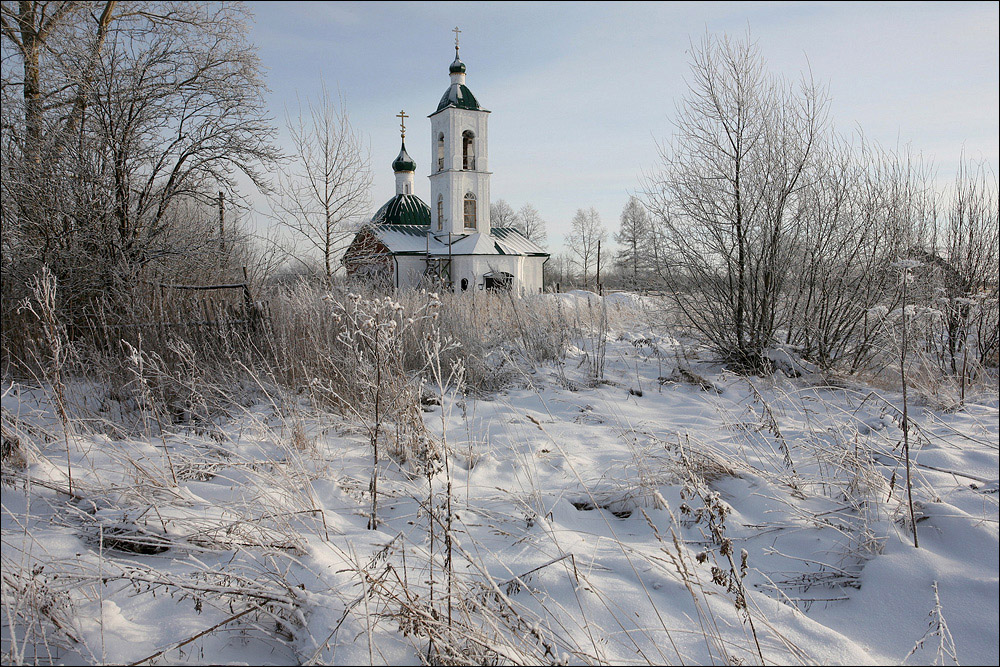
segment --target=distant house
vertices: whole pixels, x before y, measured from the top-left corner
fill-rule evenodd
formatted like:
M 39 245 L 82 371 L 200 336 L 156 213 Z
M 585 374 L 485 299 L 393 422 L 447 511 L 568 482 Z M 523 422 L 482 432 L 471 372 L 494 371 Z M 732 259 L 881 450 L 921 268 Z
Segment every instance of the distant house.
M 457 41 L 455 58 L 450 67 L 451 83 L 431 118 L 432 155 L 437 155 L 430 177 L 433 209 L 413 193 L 416 164 L 406 151 L 403 126 L 401 151 L 392 164 L 396 182 L 396 193 L 356 235 L 342 259 L 349 277 L 396 288 L 426 286 L 458 292 L 470 290 L 505 290 L 519 294 L 536 293 L 542 290 L 542 266 L 550 255 L 516 229 L 492 227 L 490 217 L 490 194 L 487 134 L 488 111 L 482 108 L 465 84 L 466 66 L 459 58 Z

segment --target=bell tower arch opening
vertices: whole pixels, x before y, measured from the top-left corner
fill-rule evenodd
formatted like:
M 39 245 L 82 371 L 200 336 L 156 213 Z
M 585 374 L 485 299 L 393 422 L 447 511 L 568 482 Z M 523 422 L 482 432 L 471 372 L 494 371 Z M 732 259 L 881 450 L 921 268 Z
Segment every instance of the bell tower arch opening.
M 462 133 L 463 162 L 463 170 L 476 170 L 475 145 L 475 136 L 472 131 L 467 130 Z

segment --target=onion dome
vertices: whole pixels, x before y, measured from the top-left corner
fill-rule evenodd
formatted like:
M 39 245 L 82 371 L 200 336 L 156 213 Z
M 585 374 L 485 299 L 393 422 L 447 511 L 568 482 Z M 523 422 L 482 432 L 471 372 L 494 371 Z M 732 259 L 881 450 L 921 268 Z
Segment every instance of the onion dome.
M 405 148 L 405 143 L 402 143 L 400 152 L 393 162 L 392 167 L 394 172 L 416 172 L 416 163 L 407 152 Z
M 431 116 L 447 108 L 454 108 L 478 111 L 488 111 L 483 109 L 469 88 L 465 85 L 466 71 L 466 66 L 459 57 L 459 50 L 458 35 L 461 31 L 457 27 L 453 30 L 456 34 L 455 47 L 455 58 L 449 68 L 451 84 L 442 97 L 435 111 Z
M 414 194 L 397 194 L 379 209 L 372 218 L 372 224 L 415 225 L 431 226 L 431 212 L 429 206 Z
M 453 83 L 444 94 L 441 99 L 435 112 L 436 113 L 446 108 L 451 107 L 470 110 L 484 110 L 479 104 L 469 88 L 463 84 Z

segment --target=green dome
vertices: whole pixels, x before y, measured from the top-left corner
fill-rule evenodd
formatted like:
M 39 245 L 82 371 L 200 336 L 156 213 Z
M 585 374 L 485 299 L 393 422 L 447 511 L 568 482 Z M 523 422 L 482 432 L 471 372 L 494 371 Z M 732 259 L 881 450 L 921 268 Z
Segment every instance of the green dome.
M 429 206 L 414 194 L 397 194 L 379 209 L 372 218 L 372 223 L 377 224 L 420 225 L 429 226 L 431 222 L 431 214 Z
M 458 73 L 466 73 L 466 67 L 464 63 L 457 56 L 449 68 L 449 72 L 453 74 Z
M 402 143 L 400 152 L 392 164 L 393 172 L 416 172 L 416 163 L 408 154 L 405 148 L 405 143 Z
M 469 88 L 463 84 L 453 83 L 443 95 L 435 112 L 436 113 L 446 108 L 451 107 L 470 110 L 483 110 Z

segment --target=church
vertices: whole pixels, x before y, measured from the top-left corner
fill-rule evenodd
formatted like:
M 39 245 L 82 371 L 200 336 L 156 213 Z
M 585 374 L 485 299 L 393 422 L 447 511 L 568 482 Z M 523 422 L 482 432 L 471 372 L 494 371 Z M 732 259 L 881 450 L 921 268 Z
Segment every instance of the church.
M 466 84 L 466 66 L 460 59 L 456 27 L 455 59 L 450 66 L 450 84 L 431 116 L 431 155 L 435 157 L 430 176 L 432 209 L 413 192 L 417 166 L 405 148 L 405 113 L 400 111 L 402 147 L 392 166 L 395 176 L 395 194 L 356 235 L 344 255 L 343 263 L 349 277 L 386 287 L 400 289 L 421 286 L 458 292 L 473 290 L 508 291 L 518 295 L 542 292 L 543 265 L 550 255 L 515 228 L 491 226 L 490 214 L 490 175 L 488 159 L 488 111 L 481 106 Z

